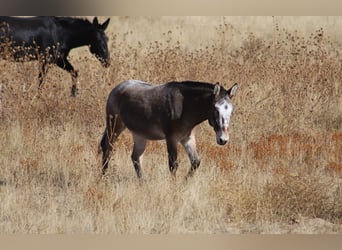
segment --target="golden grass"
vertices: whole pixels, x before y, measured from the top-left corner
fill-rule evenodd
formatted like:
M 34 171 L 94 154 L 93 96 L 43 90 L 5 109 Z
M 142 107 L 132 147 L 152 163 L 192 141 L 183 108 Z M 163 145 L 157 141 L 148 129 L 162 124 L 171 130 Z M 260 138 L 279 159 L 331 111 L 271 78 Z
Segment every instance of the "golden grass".
M 111 68 L 105 69 L 85 48 L 74 50 L 70 59 L 79 72 L 80 94 L 75 98 L 70 97 L 71 76 L 52 65 L 49 70 L 46 81 L 40 96 L 37 89 L 38 62 L 14 63 L 0 59 L 0 119 L 0 232 L 27 233 L 198 233 L 341 233 L 342 206 L 341 201 L 342 124 L 341 61 L 340 33 L 333 24 L 340 23 L 342 18 L 324 18 L 218 17 L 114 17 L 109 28 L 110 48 L 112 60 Z M 148 142 L 142 165 L 144 178 L 140 183 L 137 179 L 130 158 L 132 139 L 127 131 L 118 139 L 108 175 L 103 179 L 100 174 L 100 156 L 97 152 L 105 121 L 104 108 L 109 91 L 122 80 L 133 78 L 156 83 L 186 79 L 221 83 L 227 88 L 237 81 L 240 85 L 234 103 L 235 109 L 231 124 L 231 140 L 229 145 L 222 147 L 216 145 L 213 131 L 207 123 L 200 124 L 197 132 L 198 150 L 203 162 L 194 177 L 187 183 L 183 179 L 189 168 L 188 158 L 180 147 L 180 165 L 176 180 L 172 180 L 168 171 L 165 142 Z

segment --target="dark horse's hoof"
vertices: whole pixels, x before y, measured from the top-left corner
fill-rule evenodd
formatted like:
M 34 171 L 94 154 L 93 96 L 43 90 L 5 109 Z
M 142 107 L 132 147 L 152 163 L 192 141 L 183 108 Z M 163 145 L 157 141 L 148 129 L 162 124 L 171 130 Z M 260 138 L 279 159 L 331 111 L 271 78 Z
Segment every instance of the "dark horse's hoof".
M 77 87 L 76 86 L 72 86 L 71 92 L 71 96 L 76 97 L 76 95 L 77 95 L 79 91 Z

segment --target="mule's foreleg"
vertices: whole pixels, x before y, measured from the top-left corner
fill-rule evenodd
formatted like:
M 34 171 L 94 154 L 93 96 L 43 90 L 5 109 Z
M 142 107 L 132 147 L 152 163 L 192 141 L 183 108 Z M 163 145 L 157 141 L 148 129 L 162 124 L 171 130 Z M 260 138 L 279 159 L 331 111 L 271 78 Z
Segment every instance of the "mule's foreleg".
M 167 147 L 168 155 L 169 169 L 171 174 L 175 177 L 176 172 L 178 168 L 178 164 L 177 155 L 178 155 L 177 150 L 177 142 L 171 139 L 169 140 L 167 140 Z
M 192 132 L 190 136 L 187 138 L 181 141 L 182 144 L 189 158 L 191 166 L 189 171 L 186 177 L 187 178 L 191 177 L 200 164 L 200 159 L 197 152 L 196 146 L 196 142 L 194 133 Z

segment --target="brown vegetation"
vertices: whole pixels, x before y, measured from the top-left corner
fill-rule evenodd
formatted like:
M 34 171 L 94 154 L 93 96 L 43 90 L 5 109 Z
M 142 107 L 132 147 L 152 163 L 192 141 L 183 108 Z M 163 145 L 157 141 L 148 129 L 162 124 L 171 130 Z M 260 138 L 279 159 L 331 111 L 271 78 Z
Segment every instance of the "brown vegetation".
M 37 88 L 38 62 L 12 62 L 0 60 L 0 211 L 0 231 L 28 233 L 70 233 L 74 232 L 115 233 L 188 233 L 193 232 L 214 233 L 218 232 L 235 233 L 253 232 L 258 233 L 341 233 L 342 204 L 341 199 L 342 153 L 342 83 L 341 42 L 331 38 L 320 25 L 320 19 L 311 18 L 317 27 L 314 31 L 304 32 L 293 30 L 274 17 L 272 29 L 265 29 L 263 35 L 250 29 L 241 30 L 223 18 L 209 27 L 203 20 L 194 18 L 190 24 L 180 18 L 174 18 L 174 25 L 151 31 L 158 40 L 149 40 L 148 35 L 142 36 L 139 32 L 141 22 L 154 26 L 159 18 L 112 18 L 112 27 L 122 27 L 117 32 L 112 28 L 109 34 L 112 65 L 106 70 L 84 47 L 72 54 L 73 65 L 79 70 L 79 95 L 75 98 L 70 97 L 71 80 L 69 74 L 51 65 L 41 94 Z M 104 108 L 109 91 L 121 80 L 138 79 L 155 83 L 187 79 L 221 83 L 227 87 L 237 81 L 240 85 L 234 103 L 235 109 L 231 123 L 231 143 L 223 147 L 216 145 L 214 133 L 207 123 L 200 124 L 197 131 L 198 151 L 203 161 L 195 176 L 185 184 L 184 177 L 190 165 L 184 152 L 180 149 L 180 165 L 176 180 L 171 179 L 168 170 L 165 142 L 149 142 L 142 163 L 144 181 L 138 182 L 130 160 L 132 141 L 129 133 L 124 132 L 117 142 L 108 176 L 102 178 L 100 174 L 100 155 L 96 152 L 105 125 Z M 193 40 L 198 35 L 202 42 L 191 48 L 192 40 L 186 39 L 184 33 L 190 33 Z M 196 25 L 202 25 L 209 33 L 205 40 Z

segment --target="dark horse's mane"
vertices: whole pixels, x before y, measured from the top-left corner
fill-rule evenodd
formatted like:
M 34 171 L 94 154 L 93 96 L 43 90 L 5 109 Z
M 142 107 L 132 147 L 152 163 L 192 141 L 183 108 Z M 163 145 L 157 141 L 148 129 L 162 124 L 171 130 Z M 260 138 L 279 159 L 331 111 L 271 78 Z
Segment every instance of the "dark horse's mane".
M 79 26 L 86 24 L 90 26 L 91 26 L 91 22 L 89 20 L 82 18 L 64 17 L 54 17 L 56 22 L 59 22 L 62 26 L 66 25 L 64 26 L 77 25 L 81 25 Z

